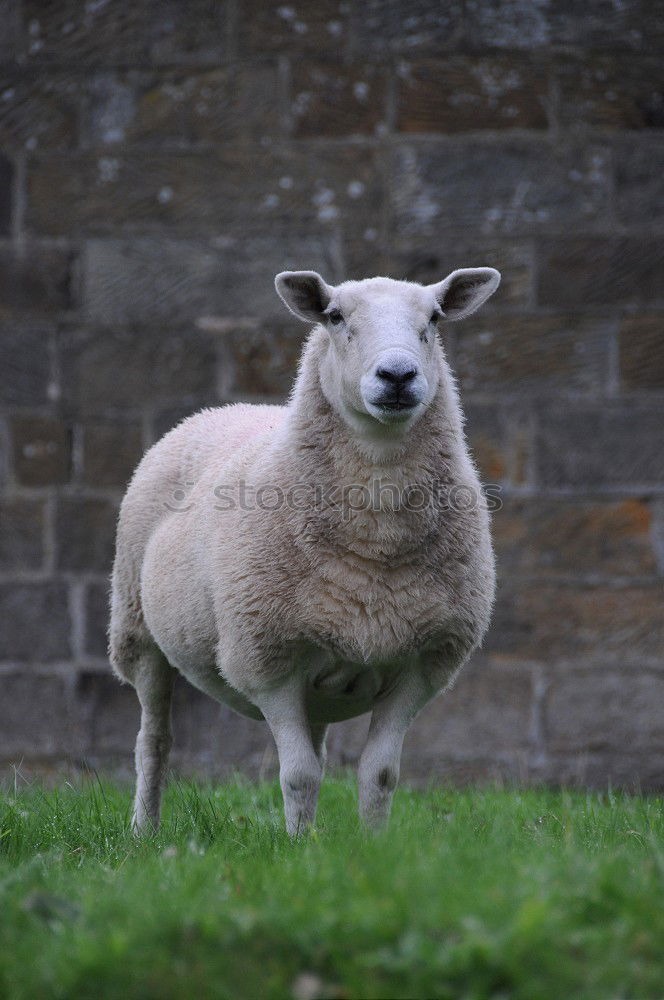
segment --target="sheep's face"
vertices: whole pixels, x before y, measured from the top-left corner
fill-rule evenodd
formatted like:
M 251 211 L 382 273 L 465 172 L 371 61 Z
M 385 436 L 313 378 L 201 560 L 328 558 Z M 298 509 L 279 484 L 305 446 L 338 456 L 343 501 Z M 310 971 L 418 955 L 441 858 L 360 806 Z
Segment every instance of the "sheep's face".
M 498 287 L 500 276 L 492 267 L 457 270 L 442 282 L 427 286 L 381 278 L 345 282 L 336 287 L 330 286 L 315 272 L 284 272 L 276 277 L 277 291 L 292 313 L 305 320 L 322 324 L 327 329 L 329 344 L 320 364 L 320 383 L 327 399 L 351 425 L 362 431 L 380 425 L 405 430 L 419 418 L 435 397 L 441 373 L 441 353 L 437 335 L 438 321 L 459 319 L 477 309 Z

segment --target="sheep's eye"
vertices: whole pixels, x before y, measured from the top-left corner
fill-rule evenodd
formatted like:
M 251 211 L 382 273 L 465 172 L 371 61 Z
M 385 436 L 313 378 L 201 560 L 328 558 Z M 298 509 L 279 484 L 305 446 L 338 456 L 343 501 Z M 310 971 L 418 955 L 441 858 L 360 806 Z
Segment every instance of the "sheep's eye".
M 329 322 L 333 324 L 333 325 L 337 325 L 342 322 L 343 318 L 342 313 L 337 309 L 333 309 L 327 314 Z
M 440 313 L 436 311 L 431 315 L 430 319 L 430 323 L 435 325 L 438 321 L 440 317 Z

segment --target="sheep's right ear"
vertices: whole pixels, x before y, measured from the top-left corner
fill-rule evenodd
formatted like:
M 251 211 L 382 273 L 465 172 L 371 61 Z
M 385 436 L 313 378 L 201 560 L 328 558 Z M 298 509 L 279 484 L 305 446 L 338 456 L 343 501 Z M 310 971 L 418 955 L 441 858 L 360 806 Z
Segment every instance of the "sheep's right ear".
M 333 288 L 327 284 L 317 272 L 311 271 L 285 271 L 278 274 L 275 279 L 275 285 L 277 292 L 290 311 L 299 318 L 307 322 L 320 322 L 333 294 Z

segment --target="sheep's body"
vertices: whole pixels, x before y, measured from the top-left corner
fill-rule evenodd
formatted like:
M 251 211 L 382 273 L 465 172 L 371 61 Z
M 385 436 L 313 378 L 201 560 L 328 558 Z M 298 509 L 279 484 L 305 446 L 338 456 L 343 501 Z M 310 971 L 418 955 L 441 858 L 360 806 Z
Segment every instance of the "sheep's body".
M 311 819 L 317 787 L 314 771 L 322 764 L 325 724 L 376 709 L 374 716 L 396 714 L 386 726 L 402 730 L 425 702 L 445 687 L 487 630 L 494 589 L 494 570 L 486 504 L 465 443 L 457 395 L 439 343 L 432 351 L 437 389 L 429 405 L 398 447 L 380 440 L 367 447 L 326 397 L 319 374 L 330 342 L 327 330 L 319 325 L 309 339 L 292 399 L 286 407 L 237 405 L 203 411 L 180 424 L 147 453 L 133 478 L 121 510 L 112 597 L 111 657 L 116 673 L 136 686 L 145 713 L 136 755 L 139 774 L 135 822 L 156 821 L 168 734 L 167 716 L 174 668 L 202 690 L 246 715 L 269 720 L 280 752 L 287 821 L 292 832 Z M 374 761 L 386 739 L 379 733 L 368 753 L 363 813 L 380 818 L 396 781 L 394 752 L 384 753 L 382 768 Z M 404 502 L 406 488 L 417 487 L 428 503 Z M 466 488 L 464 504 L 455 503 L 449 489 Z

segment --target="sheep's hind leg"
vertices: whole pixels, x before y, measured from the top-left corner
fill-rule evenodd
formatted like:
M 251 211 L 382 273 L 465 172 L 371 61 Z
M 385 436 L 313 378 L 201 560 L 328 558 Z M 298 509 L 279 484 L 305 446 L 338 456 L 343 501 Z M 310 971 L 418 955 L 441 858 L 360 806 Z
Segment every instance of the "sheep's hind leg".
M 298 680 L 290 683 L 270 692 L 263 693 L 255 700 L 269 725 L 276 743 L 280 765 L 280 781 L 282 790 L 287 831 L 292 836 L 298 836 L 314 823 L 323 768 L 322 763 L 324 732 L 317 732 L 315 747 L 312 731 L 306 716 L 303 690 Z
M 161 798 L 172 740 L 171 723 L 171 707 L 175 672 L 159 649 L 155 646 L 142 652 L 138 660 L 133 681 L 141 706 L 141 724 L 135 751 L 136 775 L 136 789 L 132 822 L 132 829 L 137 833 L 147 829 L 155 830 L 159 826 Z

